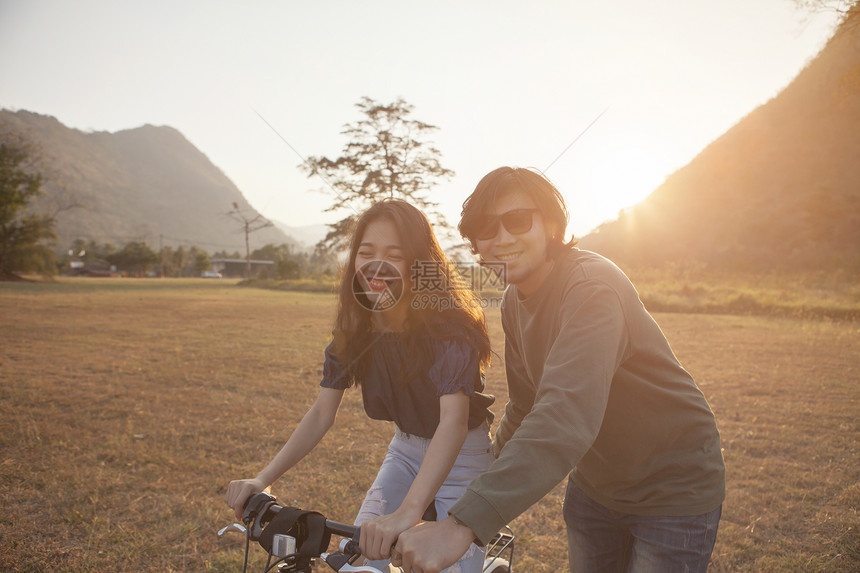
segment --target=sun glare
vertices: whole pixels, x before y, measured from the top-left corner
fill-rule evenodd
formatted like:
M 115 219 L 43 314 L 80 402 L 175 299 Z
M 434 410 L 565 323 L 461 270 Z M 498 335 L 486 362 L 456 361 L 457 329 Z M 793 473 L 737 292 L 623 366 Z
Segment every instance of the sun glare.
M 657 152 L 643 144 L 634 142 L 624 142 L 609 148 L 595 160 L 592 166 L 588 183 L 588 197 L 589 209 L 602 217 L 602 221 L 611 220 L 617 217 L 618 212 L 641 201 L 663 182 L 668 174 L 668 161 Z

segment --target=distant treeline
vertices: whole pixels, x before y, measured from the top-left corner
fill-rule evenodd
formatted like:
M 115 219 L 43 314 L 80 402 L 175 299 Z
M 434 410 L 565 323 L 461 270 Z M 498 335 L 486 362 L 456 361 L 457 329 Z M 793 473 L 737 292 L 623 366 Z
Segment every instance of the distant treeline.
M 100 243 L 79 238 L 59 257 L 58 269 L 61 274 L 96 275 L 106 275 L 114 272 L 128 276 L 195 277 L 212 268 L 212 260 L 223 259 L 245 260 L 247 256 L 236 251 L 230 252 L 224 250 L 211 253 L 196 246 L 164 246 L 158 251 L 141 241 L 133 241 L 119 247 L 110 242 Z M 339 272 L 336 257 L 298 251 L 287 244 L 268 244 L 251 252 L 250 259 L 274 262 L 271 268 L 262 269 L 255 278 L 290 279 L 309 278 L 331 278 Z

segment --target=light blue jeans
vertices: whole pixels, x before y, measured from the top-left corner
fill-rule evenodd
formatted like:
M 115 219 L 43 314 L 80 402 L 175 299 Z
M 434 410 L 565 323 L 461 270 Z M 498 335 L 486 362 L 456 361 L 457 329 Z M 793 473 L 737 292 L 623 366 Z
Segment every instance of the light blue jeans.
M 689 516 L 643 516 L 615 512 L 594 501 L 569 480 L 564 505 L 564 517 L 567 525 L 570 567 L 571 573 L 706 573 L 714 545 L 721 513 L 721 506 L 705 514 Z
M 392 513 L 403 501 L 419 469 L 431 440 L 407 434 L 398 428 L 375 480 L 368 492 L 355 520 L 356 525 L 373 518 Z M 489 468 L 494 459 L 492 444 L 486 424 L 470 430 L 451 471 L 434 498 L 438 521 L 447 518 L 449 508 L 462 496 L 471 481 Z M 486 550 L 473 544 L 458 563 L 443 571 L 449 573 L 481 573 Z M 388 560 L 370 562 L 370 565 L 387 571 Z

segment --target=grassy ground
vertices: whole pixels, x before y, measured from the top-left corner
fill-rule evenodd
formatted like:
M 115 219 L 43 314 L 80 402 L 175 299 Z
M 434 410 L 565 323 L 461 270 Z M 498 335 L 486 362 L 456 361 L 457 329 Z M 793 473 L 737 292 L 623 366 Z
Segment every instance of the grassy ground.
M 63 279 L 55 283 L 0 283 L 0 505 L 0 571 L 239 571 L 244 547 L 239 539 L 217 540 L 214 531 L 232 519 L 222 499 L 228 480 L 253 475 L 276 451 L 315 395 L 334 308 L 332 295 L 238 288 L 231 281 Z M 712 571 L 856 571 L 860 569 L 858 427 L 860 416 L 860 329 L 855 322 L 778 317 L 656 313 L 656 317 L 682 362 L 694 375 L 714 409 L 720 427 L 727 466 L 728 495 L 712 564 Z M 374 474 L 392 432 L 391 424 L 367 421 L 357 392 L 349 392 L 333 433 L 273 491 L 287 503 L 312 507 L 344 522 L 352 518 Z M 515 522 L 518 571 L 556 572 L 566 570 L 565 538 L 560 513 L 562 490 L 560 486 Z M 500 411 L 505 398 L 503 364 L 497 359 L 487 379 Z M 503 347 L 497 311 L 490 311 L 490 328 L 496 349 Z
M 632 269 L 627 271 L 636 286 L 646 307 L 656 312 L 684 312 L 798 317 L 803 318 L 831 318 L 857 321 L 860 317 L 860 277 L 850 273 L 783 272 L 738 274 L 689 267 L 657 270 L 645 269 Z

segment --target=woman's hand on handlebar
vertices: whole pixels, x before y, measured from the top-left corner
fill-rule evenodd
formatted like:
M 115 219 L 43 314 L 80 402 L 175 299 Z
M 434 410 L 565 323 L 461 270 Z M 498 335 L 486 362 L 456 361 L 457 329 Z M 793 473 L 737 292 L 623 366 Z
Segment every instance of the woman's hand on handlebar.
M 365 522 L 361 526 L 361 531 L 359 541 L 359 545 L 362 555 L 369 559 L 374 560 L 386 559 L 390 557 L 390 550 L 402 532 L 417 524 L 421 520 L 404 512 L 396 511 L 391 514 L 375 518 Z
M 251 479 L 233 480 L 228 486 L 225 498 L 227 505 L 233 509 L 237 520 L 241 522 L 245 504 L 251 496 L 266 489 L 269 485 L 256 478 Z

